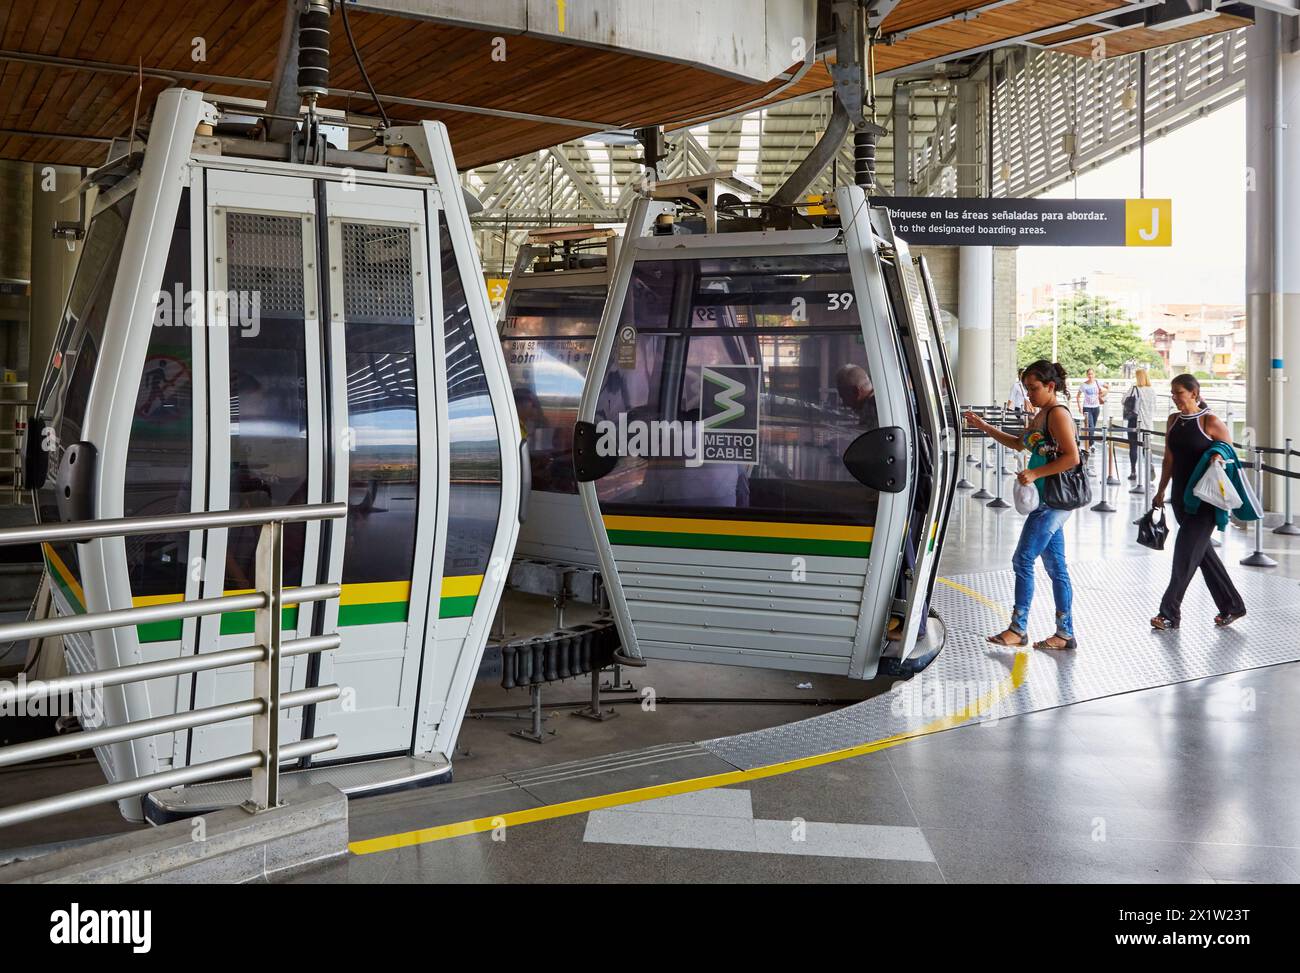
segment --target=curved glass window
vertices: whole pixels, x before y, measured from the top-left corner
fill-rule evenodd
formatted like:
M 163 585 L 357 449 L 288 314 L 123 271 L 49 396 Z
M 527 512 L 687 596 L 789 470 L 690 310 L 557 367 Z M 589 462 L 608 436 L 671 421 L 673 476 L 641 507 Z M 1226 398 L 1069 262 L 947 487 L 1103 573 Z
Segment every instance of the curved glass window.
M 230 506 L 231 510 L 303 504 L 307 502 L 308 434 L 302 220 L 295 217 L 228 211 L 226 244 L 231 312 L 228 338 L 230 382 Z M 255 554 L 260 528 L 233 528 L 228 533 L 225 590 L 252 590 L 255 582 Z M 284 529 L 283 583 L 301 585 L 306 524 L 289 524 Z M 232 625 L 251 626 L 253 613 L 236 613 L 223 617 L 222 634 L 235 634 Z M 235 319 L 236 301 L 240 310 L 257 308 L 256 318 Z
M 418 526 L 419 462 L 420 458 L 411 231 L 410 227 L 344 222 L 341 227 L 348 413 L 350 435 L 348 512 L 342 581 L 346 585 L 370 584 L 369 595 L 340 605 L 340 625 L 406 622 L 409 613 L 410 589 Z
M 186 512 L 192 510 L 193 424 L 192 350 L 194 331 L 190 314 L 191 266 L 191 226 L 188 188 L 182 195 L 137 392 L 126 462 L 123 509 L 126 516 L 156 516 Z M 168 535 L 143 535 L 125 538 L 128 572 L 134 597 L 181 595 L 185 592 L 188 540 L 186 532 Z M 179 622 L 167 627 L 179 638 Z M 150 634 L 142 628 L 142 638 Z
M 64 447 L 82 440 L 82 429 L 124 241 L 134 197 L 129 193 L 94 216 L 78 262 L 53 355 L 43 383 L 37 415 L 30 423 L 31 435 L 40 436 L 41 448 L 48 457 L 44 487 L 37 489 L 36 500 L 39 519 L 47 524 L 60 522 L 54 487 Z M 45 552 L 52 579 L 75 609 L 85 610 L 77 551 L 74 543 L 45 544 Z
M 605 284 L 539 287 L 512 290 L 510 309 L 506 313 L 502 345 L 518 413 L 529 443 L 533 491 L 574 494 L 578 493 L 572 458 L 572 433 L 606 296 Z
M 635 360 L 611 358 L 596 409 L 597 429 L 616 445 L 620 459 L 614 471 L 596 482 L 602 513 L 873 525 L 878 495 L 854 479 L 842 462 L 843 453 L 858 436 L 877 425 L 874 392 L 844 254 L 811 257 L 739 258 L 645 262 L 636 266 L 620 320 L 637 328 Z
M 495 415 L 460 271 L 457 263 L 445 215 L 439 211 L 439 224 L 450 450 L 449 520 L 440 608 L 440 617 L 471 616 L 492 552 L 498 525 L 501 499 L 501 460 Z

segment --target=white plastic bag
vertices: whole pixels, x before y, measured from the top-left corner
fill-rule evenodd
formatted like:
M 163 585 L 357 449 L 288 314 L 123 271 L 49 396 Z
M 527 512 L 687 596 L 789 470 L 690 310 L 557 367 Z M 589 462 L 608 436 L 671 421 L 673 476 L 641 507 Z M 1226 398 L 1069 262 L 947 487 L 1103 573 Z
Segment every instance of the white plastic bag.
M 1218 508 L 1229 512 L 1241 506 L 1242 500 L 1227 474 L 1222 459 L 1216 458 L 1211 461 L 1201 477 L 1194 486 L 1193 494 L 1204 502 Z
M 1022 485 L 1017 479 L 1012 489 L 1014 506 L 1020 514 L 1027 515 L 1035 510 L 1040 504 L 1040 495 L 1036 484 Z M 1022 458 L 1018 463 L 1018 470 L 1024 469 L 1024 463 Z

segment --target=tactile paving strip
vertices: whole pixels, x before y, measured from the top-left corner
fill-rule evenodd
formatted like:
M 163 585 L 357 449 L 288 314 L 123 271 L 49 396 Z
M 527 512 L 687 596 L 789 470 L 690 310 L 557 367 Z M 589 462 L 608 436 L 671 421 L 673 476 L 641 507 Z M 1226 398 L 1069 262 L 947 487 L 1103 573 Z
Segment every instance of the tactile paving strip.
M 1027 671 L 1020 687 L 1005 695 L 991 712 L 970 721 L 1014 716 L 1112 695 L 1299 660 L 1300 581 L 1232 565 L 1229 569 L 1247 605 L 1248 617 L 1224 630 L 1211 623 L 1216 609 L 1200 578 L 1194 579 L 1184 602 L 1181 628 L 1160 634 L 1149 627 L 1168 579 L 1164 564 L 1141 557 L 1070 563 L 1078 651 L 1071 652 L 1000 649 L 984 639 L 1007 624 L 1015 583 L 1011 570 L 954 576 L 951 580 L 1007 608 L 999 614 L 972 596 L 940 582 L 931 603 L 948 624 L 948 643 L 936 661 L 899 694 L 890 692 L 831 713 L 794 723 L 700 743 L 707 750 L 742 770 L 822 754 L 917 730 L 948 714 L 940 701 L 971 701 L 994 693 L 1009 678 L 1018 651 L 1028 653 Z M 1055 630 L 1050 583 L 1040 565 L 1029 627 L 1032 639 L 1044 638 Z

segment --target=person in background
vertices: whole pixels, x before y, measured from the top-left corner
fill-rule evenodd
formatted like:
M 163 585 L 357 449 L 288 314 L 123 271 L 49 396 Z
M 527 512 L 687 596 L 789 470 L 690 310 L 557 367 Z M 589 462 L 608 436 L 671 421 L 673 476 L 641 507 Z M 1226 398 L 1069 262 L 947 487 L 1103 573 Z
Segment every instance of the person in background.
M 1108 388 L 1097 381 L 1094 369 L 1088 368 L 1086 375 L 1086 379 L 1080 386 L 1076 396 L 1076 404 L 1084 412 L 1086 429 L 1085 448 L 1090 451 L 1094 450 L 1093 437 L 1107 393 Z
M 874 387 L 865 369 L 858 364 L 848 363 L 839 368 L 835 377 L 837 392 L 844 406 L 857 414 L 861 427 L 871 429 L 878 427 L 877 409 L 875 399 Z
M 1152 428 L 1155 406 L 1155 391 L 1151 385 L 1147 368 L 1138 368 L 1135 373 L 1134 384 L 1124 399 L 1124 417 L 1129 430 L 1128 435 L 1130 467 L 1129 481 L 1137 481 L 1137 465 L 1140 451 L 1138 430 Z
M 1014 411 L 1025 410 L 1028 406 L 1028 397 L 1023 382 L 1023 369 L 1017 370 L 1017 377 L 1012 386 L 1010 392 L 1007 402 L 1007 406 Z
M 1075 467 L 1080 462 L 1075 427 L 1068 406 L 1058 402 L 1058 393 L 1068 398 L 1067 375 L 1060 364 L 1039 360 L 1026 367 L 1022 374 L 1030 404 L 1038 410 L 1021 436 L 999 430 L 971 411 L 964 413 L 964 420 L 1012 450 L 1030 450 L 1029 466 L 1016 477 L 1021 484 L 1036 483 L 1040 496 L 1039 506 L 1027 516 L 1012 561 L 1015 574 L 1015 602 L 1009 626 L 1001 633 L 987 637 L 990 643 L 1001 646 L 1023 646 L 1028 644 L 1027 622 L 1034 591 L 1035 562 L 1041 557 L 1052 584 L 1056 613 L 1056 632 L 1048 638 L 1034 643 L 1036 649 L 1073 649 L 1077 647 L 1072 625 L 1072 586 L 1066 562 L 1063 529 L 1072 511 L 1048 507 L 1043 501 L 1043 479 Z
M 1171 381 L 1171 397 L 1177 411 L 1168 417 L 1165 450 L 1159 486 L 1155 493 L 1154 507 L 1164 506 L 1166 488 L 1172 483 L 1171 501 L 1179 529 L 1175 543 L 1170 581 L 1161 602 L 1158 614 L 1150 620 L 1153 629 L 1164 631 L 1179 627 L 1182 600 L 1193 575 L 1200 570 L 1219 611 L 1214 620 L 1217 626 L 1224 627 L 1246 615 L 1244 602 L 1212 546 L 1212 536 L 1216 526 L 1215 507 L 1202 502 L 1194 514 L 1185 509 L 1184 500 L 1192 475 L 1204 454 L 1216 442 L 1231 443 L 1231 437 L 1225 423 L 1211 412 L 1201 397 L 1198 379 L 1189 374 L 1180 374 Z

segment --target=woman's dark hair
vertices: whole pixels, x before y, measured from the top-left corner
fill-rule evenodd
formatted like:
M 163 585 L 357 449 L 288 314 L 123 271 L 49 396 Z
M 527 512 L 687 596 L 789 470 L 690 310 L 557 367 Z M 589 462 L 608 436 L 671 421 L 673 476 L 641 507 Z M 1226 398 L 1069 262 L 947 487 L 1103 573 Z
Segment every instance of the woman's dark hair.
M 1171 384 L 1175 385 L 1194 395 L 1197 399 L 1199 408 L 1207 408 L 1207 404 L 1201 396 L 1199 381 L 1194 375 L 1188 373 L 1184 373 L 1174 377 L 1171 381 Z
M 1053 363 L 1042 358 L 1030 364 L 1023 369 L 1022 379 L 1033 377 L 1043 384 L 1054 383 L 1057 393 L 1068 396 L 1067 375 L 1060 363 Z

